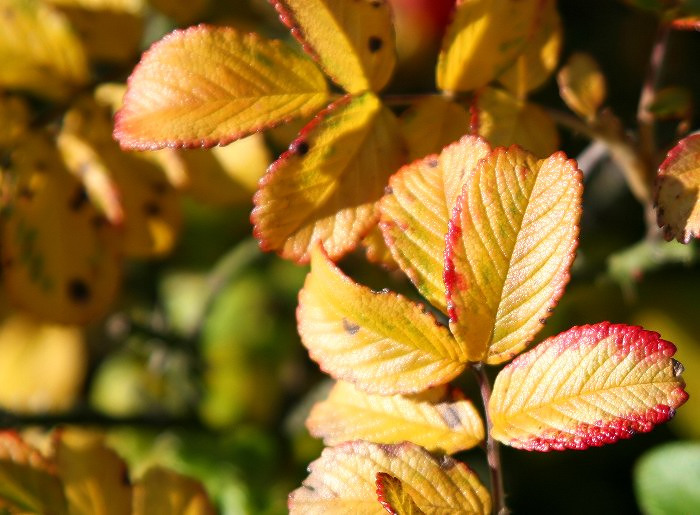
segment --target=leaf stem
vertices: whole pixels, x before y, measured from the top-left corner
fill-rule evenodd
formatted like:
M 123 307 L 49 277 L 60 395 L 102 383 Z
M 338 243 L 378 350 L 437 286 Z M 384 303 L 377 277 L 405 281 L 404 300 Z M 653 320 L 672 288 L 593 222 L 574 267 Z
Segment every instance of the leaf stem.
M 492 424 L 489 413 L 488 408 L 491 395 L 491 385 L 483 363 L 478 363 L 471 366 L 474 372 L 478 383 L 484 407 L 487 428 L 486 455 L 490 473 L 491 491 L 493 506 L 493 513 L 500 515 L 506 515 L 510 512 L 505 503 L 505 494 L 500 456 L 500 450 L 499 443 L 492 436 L 491 432 Z

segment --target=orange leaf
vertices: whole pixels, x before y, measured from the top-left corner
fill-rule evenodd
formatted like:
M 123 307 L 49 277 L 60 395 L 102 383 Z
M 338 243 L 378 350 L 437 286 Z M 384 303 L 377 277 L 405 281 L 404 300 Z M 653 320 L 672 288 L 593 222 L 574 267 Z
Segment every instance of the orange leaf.
M 350 3 L 346 0 L 278 0 L 273 2 L 283 21 L 309 54 L 315 57 L 329 76 L 349 93 L 356 93 L 367 90 L 380 91 L 391 78 L 396 62 L 396 53 L 393 28 L 389 3 L 385 0 L 363 0 Z
M 380 226 L 394 258 L 422 295 L 434 306 L 447 313 L 443 276 L 444 266 L 445 235 L 448 229 L 448 220 L 462 187 L 463 181 L 480 160 L 488 155 L 491 149 L 485 141 L 475 136 L 466 136 L 458 142 L 446 147 L 439 156 L 429 156 L 404 167 L 391 177 L 388 192 L 380 203 L 381 220 Z
M 377 494 L 380 504 L 384 507 L 386 511 L 393 515 L 421 515 L 425 513 L 418 507 L 410 496 L 403 487 L 402 482 L 397 478 L 386 473 L 380 472 L 376 475 Z
M 287 151 L 272 166 L 260 182 L 260 188 L 254 198 L 255 206 L 251 218 L 255 226 L 254 233 L 264 250 L 275 250 L 284 257 L 302 263 L 308 262 L 310 251 L 319 240 L 332 259 L 337 259 L 354 248 L 376 223 L 378 216 L 375 204 L 381 197 L 389 177 L 403 162 L 403 148 L 395 117 L 373 93 L 366 93 L 356 97 L 346 96 L 323 112 L 303 130 Z
M 664 235 L 668 241 L 674 238 L 683 243 L 689 243 L 691 239 L 700 237 L 700 134 L 696 134 L 683 139 L 669 152 L 667 157 L 660 167 L 657 182 L 656 196 L 658 223 L 664 230 Z
M 681 378 L 682 366 L 671 358 L 676 350 L 674 345 L 661 339 L 658 334 L 635 327 L 604 322 L 595 325 L 576 327 L 547 340 L 507 365 L 497 376 L 488 410 L 493 424 L 492 436 L 500 441 L 517 448 L 541 451 L 571 449 L 585 449 L 591 446 L 600 446 L 630 437 L 637 433 L 650 431 L 654 426 L 671 418 L 676 410 L 688 397 Z
M 156 43 L 146 52 L 130 77 L 123 107 L 116 115 L 115 136 L 125 148 L 143 150 L 170 147 L 210 147 L 217 144 L 225 144 L 254 132 L 271 127 L 296 116 L 307 116 L 317 111 L 327 100 L 328 94 L 325 79 L 313 62 L 296 53 L 280 41 L 266 40 L 254 34 L 243 35 L 230 28 L 199 25 L 185 30 L 177 30 Z
M 478 164 L 468 176 L 450 221 L 445 254 L 445 276 L 451 332 L 467 347 L 470 360 L 496 364 L 510 359 L 527 345 L 539 330 L 562 294 L 569 277 L 569 268 L 574 259 L 581 210 L 582 176 L 575 162 L 558 153 L 539 161 L 531 154 L 515 146 L 508 149 L 499 148 Z

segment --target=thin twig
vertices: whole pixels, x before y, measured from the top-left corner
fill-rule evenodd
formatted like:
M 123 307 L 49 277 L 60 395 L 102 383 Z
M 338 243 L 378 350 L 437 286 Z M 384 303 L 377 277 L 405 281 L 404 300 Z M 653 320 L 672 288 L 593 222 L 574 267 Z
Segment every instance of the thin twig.
M 505 493 L 503 481 L 499 444 L 496 440 L 492 438 L 492 424 L 489 413 L 488 408 L 491 395 L 491 385 L 483 364 L 479 363 L 472 366 L 478 383 L 485 411 L 487 430 L 486 453 L 490 474 L 491 492 L 493 507 L 493 513 L 500 515 L 506 515 L 510 513 L 505 502 Z

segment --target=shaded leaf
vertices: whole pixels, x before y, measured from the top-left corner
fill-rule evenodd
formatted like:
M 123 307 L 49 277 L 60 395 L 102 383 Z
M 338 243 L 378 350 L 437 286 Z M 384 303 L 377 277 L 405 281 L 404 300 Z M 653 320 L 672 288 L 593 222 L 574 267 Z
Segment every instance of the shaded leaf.
M 164 14 L 174 20 L 181 25 L 186 25 L 191 24 L 201 18 L 209 5 L 210 0 L 147 0 L 151 5 Z
M 22 98 L 13 96 L 0 96 L 0 147 L 9 147 L 17 143 L 26 132 L 29 124 L 30 114 L 28 106 Z
M 160 467 L 151 467 L 134 486 L 134 494 L 133 515 L 214 515 L 216 512 L 201 483 L 193 479 Z
M 508 146 L 512 144 L 517 144 L 539 157 L 545 157 L 557 151 L 559 144 L 559 138 L 556 125 L 547 112 L 538 106 L 516 98 L 504 90 L 493 88 L 486 88 L 477 95 L 475 106 L 478 116 L 477 132 L 494 146 Z
M 63 481 L 71 515 L 129 515 L 131 511 L 132 494 L 127 472 L 126 465 L 116 453 L 104 445 L 103 438 L 98 434 L 78 429 L 64 429 L 57 432 L 54 442 L 54 459 L 59 475 Z
M 380 264 L 389 269 L 393 270 L 399 267 L 396 262 L 392 257 L 391 252 L 385 242 L 382 234 L 378 226 L 374 226 L 361 242 L 362 246 L 365 247 L 366 255 L 369 262 Z
M 411 161 L 431 154 L 438 153 L 447 145 L 456 141 L 469 132 L 470 128 L 470 115 L 462 106 L 441 96 L 426 96 L 413 105 L 402 114 L 400 120 L 400 127 L 408 148 L 408 157 Z
M 403 162 L 403 148 L 395 117 L 373 93 L 366 93 L 356 97 L 347 96 L 331 106 L 305 127 L 290 147 L 272 166 L 260 182 L 260 188 L 254 198 L 255 206 L 251 218 L 255 226 L 254 232 L 263 250 L 275 250 L 283 257 L 302 263 L 308 262 L 311 248 L 320 240 L 331 259 L 337 259 L 354 248 L 376 223 L 378 216 L 375 204 L 381 197 L 389 177 Z
M 356 441 L 325 449 L 320 458 L 309 465 L 310 474 L 298 489 L 291 493 L 289 499 L 289 508 L 291 514 L 329 514 L 356 513 L 386 515 L 383 506 L 377 502 L 375 479 L 377 473 L 384 472 L 398 479 L 402 484 L 404 490 L 421 510 L 432 513 L 491 513 L 491 501 L 488 491 L 479 481 L 477 476 L 465 465 L 447 456 L 437 459 L 417 445 L 407 442 L 397 445 L 381 445 L 360 441 Z
M 682 243 L 687 243 L 700 235 L 700 134 L 695 134 L 681 140 L 676 145 L 669 153 L 659 169 L 656 191 L 657 217 L 659 226 L 663 228 L 665 239 L 670 240 L 675 238 Z
M 377 494 L 380 503 L 386 511 L 393 515 L 417 515 L 424 514 L 403 487 L 401 481 L 395 477 L 379 471 L 376 476 Z
M 311 270 L 300 293 L 297 314 L 299 333 L 312 358 L 328 373 L 335 378 L 351 382 L 364 391 L 385 395 L 418 392 L 431 386 L 446 383 L 464 370 L 465 352 L 450 335 L 446 328 L 438 324 L 432 315 L 425 313 L 422 306 L 411 302 L 399 295 L 388 292 L 376 292 L 355 283 L 335 266 L 317 247 L 312 254 Z
M 356 93 L 367 90 L 380 91 L 391 78 L 396 62 L 396 53 L 393 28 L 389 3 L 385 0 L 362 0 L 351 2 L 344 0 L 278 0 L 273 2 L 283 21 L 309 54 L 315 57 L 329 76 L 349 93 Z
M 676 350 L 674 345 L 661 339 L 658 334 L 635 326 L 617 325 L 604 322 L 595 325 L 576 327 L 547 340 L 507 365 L 497 376 L 488 410 L 493 424 L 492 434 L 497 440 L 517 448 L 541 451 L 588 448 L 607 444 L 630 437 L 637 433 L 650 431 L 654 426 L 670 419 L 676 410 L 688 398 L 681 375 L 683 366 L 671 358 Z
M 514 61 L 527 45 L 529 36 L 538 29 L 544 2 L 540 0 L 463 0 L 458 3 L 451 23 L 447 29 L 438 61 L 437 70 L 437 84 L 440 89 L 447 91 L 468 91 L 482 87 L 501 75 Z
M 523 349 L 540 329 L 561 296 L 569 279 L 569 269 L 575 255 L 582 199 L 582 175 L 575 162 L 558 153 L 539 161 L 531 154 L 515 146 L 508 149 L 498 148 L 476 166 L 468 176 L 450 221 L 445 254 L 445 279 L 451 332 L 467 347 L 470 360 L 496 364 L 510 359 Z
M 313 62 L 296 53 L 279 41 L 263 39 L 254 34 L 243 35 L 230 28 L 199 25 L 185 30 L 176 30 L 152 46 L 144 55 L 130 77 L 122 109 L 117 113 L 115 121 L 115 136 L 125 148 L 144 150 L 166 147 L 208 147 L 218 144 L 225 144 L 249 134 L 278 124 L 293 117 L 310 115 L 326 102 L 328 95 L 325 79 Z
M 589 55 L 585 53 L 574 53 L 569 58 L 565 66 L 558 72 L 557 79 L 560 95 L 569 108 L 582 117 L 590 120 L 594 119 L 606 96 L 606 84 L 605 79 L 596 61 Z
M 326 400 L 315 405 L 305 423 L 312 435 L 323 438 L 325 444 L 331 446 L 346 441 L 361 439 L 378 443 L 399 443 L 403 441 L 410 441 L 429 450 L 450 454 L 476 446 L 484 439 L 484 430 L 480 416 L 471 402 L 467 400 L 432 402 L 397 395 L 391 396 L 370 395 L 358 390 L 350 384 L 340 381 L 334 386 Z
M 646 108 L 656 117 L 662 119 L 687 118 L 691 116 L 692 112 L 693 99 L 691 91 L 684 87 L 672 87 L 662 88 L 655 92 L 653 102 Z
M 83 49 L 65 17 L 54 9 L 37 0 L 3 0 L 0 17 L 2 24 L 0 35 L 0 88 L 27 90 L 40 96 L 52 99 L 61 99 L 70 95 L 76 88 L 88 81 L 88 69 Z
M 445 241 L 450 215 L 462 188 L 463 181 L 480 160 L 488 155 L 491 149 L 485 141 L 475 136 L 465 136 L 458 142 L 446 147 L 439 156 L 429 156 L 404 167 L 390 178 L 388 192 L 380 203 L 380 226 L 394 258 L 422 295 L 434 306 L 446 313 L 447 308 L 443 276 Z

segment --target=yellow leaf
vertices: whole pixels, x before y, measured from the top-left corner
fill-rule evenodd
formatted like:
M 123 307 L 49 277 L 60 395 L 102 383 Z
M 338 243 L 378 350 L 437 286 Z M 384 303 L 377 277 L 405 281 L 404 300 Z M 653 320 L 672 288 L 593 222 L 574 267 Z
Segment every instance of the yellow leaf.
M 575 162 L 558 153 L 539 161 L 531 154 L 515 146 L 508 149 L 500 148 L 479 163 L 468 176 L 450 221 L 445 254 L 445 276 L 451 332 L 468 347 L 469 360 L 497 364 L 510 359 L 523 349 L 539 330 L 562 294 L 569 279 L 569 268 L 575 256 L 582 199 L 582 175 Z
M 148 0 L 151 5 L 164 14 L 174 20 L 180 25 L 189 25 L 201 18 L 209 5 L 210 0 Z
M 457 4 L 453 19 L 446 32 L 437 64 L 437 84 L 439 89 L 451 92 L 456 91 L 468 91 L 482 87 L 501 75 L 524 49 L 528 43 L 528 37 L 537 29 L 543 6 L 542 0 L 460 0 Z
M 382 472 L 378 472 L 376 476 L 377 493 L 379 501 L 386 511 L 393 515 L 420 515 L 425 514 L 416 504 L 403 487 L 402 483 L 398 478 Z
M 432 386 L 446 383 L 464 370 L 465 353 L 444 327 L 438 324 L 432 315 L 424 312 L 421 305 L 412 303 L 401 296 L 390 292 L 376 292 L 355 283 L 341 272 L 317 246 L 312 254 L 311 271 L 299 296 L 299 306 L 297 314 L 299 333 L 312 358 L 320 364 L 321 368 L 335 378 L 351 382 L 364 391 L 384 395 L 419 392 Z
M 528 36 L 528 42 L 523 51 L 516 59 L 511 66 L 498 77 L 499 82 L 519 98 L 524 98 L 528 92 L 542 85 L 550 76 L 556 67 L 559 59 L 563 38 L 561 21 L 555 2 L 547 1 L 542 8 L 532 32 Z
M 409 495 L 420 509 L 428 513 L 464 513 L 487 514 L 491 512 L 491 500 L 488 491 L 479 481 L 478 477 L 465 465 L 447 456 L 437 459 L 422 448 L 409 442 L 398 445 L 376 444 L 360 441 L 354 441 L 324 450 L 320 458 L 309 465 L 310 474 L 298 489 L 289 495 L 290 514 L 339 514 L 354 513 L 386 515 L 384 508 L 377 500 L 375 481 L 377 473 L 384 472 L 396 478 L 402 483 L 405 493 Z
M 160 467 L 151 467 L 134 486 L 134 498 L 133 515 L 214 515 L 216 512 L 208 497 L 206 492 L 199 482 L 190 478 Z
M 15 431 L 0 431 L 0 511 L 12 514 L 38 513 L 46 515 L 63 515 L 68 513 L 66 501 L 61 482 L 56 475 L 54 468 L 37 450 L 23 442 Z
M 410 161 L 432 154 L 440 152 L 445 146 L 457 140 L 470 131 L 470 115 L 462 106 L 447 99 L 439 96 L 426 96 L 403 113 L 400 119 L 400 127 L 408 148 L 408 156 Z
M 22 98 L 13 96 L 4 96 L 0 95 L 0 147 L 11 147 L 21 139 L 27 131 L 29 123 L 30 115 L 29 109 L 26 103 Z
M 687 243 L 700 235 L 700 134 L 696 134 L 683 139 L 669 152 L 667 157 L 660 167 L 657 183 L 656 196 L 658 223 L 664 230 L 664 235 L 668 241 L 674 238 L 683 243 Z
M 296 116 L 306 116 L 315 112 L 326 102 L 328 95 L 326 80 L 313 62 L 300 55 L 279 41 L 263 39 L 254 34 L 243 35 L 230 28 L 199 25 L 185 30 L 177 30 L 153 45 L 130 76 L 123 106 L 116 116 L 115 135 L 124 148 L 146 150 L 167 147 L 210 147 L 217 144 L 225 144 L 257 131 L 274 126 Z
M 558 73 L 557 80 L 561 97 L 570 108 L 579 115 L 590 120 L 594 119 L 598 110 L 605 99 L 606 93 L 606 86 L 605 79 L 596 62 L 590 55 L 583 53 L 574 53 L 569 58 L 566 64 Z
M 331 106 L 306 127 L 286 152 L 272 166 L 260 182 L 260 188 L 254 198 L 255 206 L 251 218 L 255 226 L 254 233 L 264 250 L 275 250 L 284 257 L 302 263 L 308 262 L 311 250 L 319 240 L 332 259 L 337 259 L 354 248 L 376 223 L 378 216 L 375 203 L 381 198 L 389 176 L 403 163 L 403 148 L 395 117 L 373 93 L 367 93 L 354 97 L 347 96 Z
M 518 448 L 541 451 L 571 449 L 585 449 L 591 446 L 600 446 L 630 437 L 637 433 L 650 431 L 654 426 L 671 418 L 676 410 L 688 397 L 681 378 L 682 366 L 671 358 L 676 350 L 674 345 L 661 339 L 658 334 L 635 326 L 617 325 L 604 322 L 595 325 L 576 327 L 547 340 L 515 360 L 501 371 L 497 377 L 488 409 L 493 423 L 492 436 L 500 441 Z
M 87 351 L 82 334 L 78 328 L 44 324 L 26 315 L 12 314 L 5 319 L 0 327 L 0 404 L 3 408 L 20 413 L 44 413 L 66 410 L 72 406 L 80 393 L 86 371 Z
M 361 244 L 365 249 L 367 260 L 372 263 L 380 264 L 386 268 L 392 270 L 398 268 L 396 261 L 392 258 L 391 252 L 385 242 L 382 234 L 378 226 L 373 226 L 369 233 L 362 239 Z
M 208 150 L 198 149 L 180 151 L 180 157 L 185 161 L 186 177 L 183 189 L 193 197 L 203 202 L 219 205 L 228 205 L 244 203 L 250 203 L 260 178 L 264 173 L 272 160 L 262 134 L 255 134 L 236 141 L 224 147 L 215 147 Z
M 88 70 L 83 49 L 65 17 L 49 6 L 43 4 L 37 0 L 0 0 L 0 5 L 3 15 L 0 39 L 0 88 L 26 90 L 49 99 L 56 100 L 67 97 L 79 86 L 88 81 Z
M 108 308 L 117 292 L 120 278 L 121 262 L 119 254 L 119 238 L 115 231 L 88 201 L 82 185 L 66 171 L 56 150 L 47 137 L 35 135 L 25 141 L 12 155 L 13 171 L 17 177 L 16 193 L 2 230 L 2 261 L 5 283 L 10 299 L 19 306 L 44 319 L 64 323 L 85 323 L 102 315 Z
M 516 143 L 539 157 L 545 157 L 556 151 L 559 145 L 559 138 L 556 125 L 546 111 L 535 105 L 516 98 L 504 90 L 493 88 L 486 88 L 477 95 L 476 107 L 478 115 L 478 134 L 486 139 L 494 146 L 508 146 Z
M 461 191 L 463 182 L 470 170 L 474 168 L 480 160 L 488 155 L 491 149 L 485 141 L 475 136 L 465 136 L 459 141 L 445 148 L 439 156 L 429 156 L 404 167 L 391 177 L 387 194 L 380 203 L 380 226 L 394 258 L 424 297 L 434 306 L 446 313 L 447 308 L 443 276 L 444 264 L 445 237 L 451 212 Z
M 471 401 L 465 400 L 430 402 L 397 395 L 389 396 L 371 395 L 360 391 L 348 383 L 339 381 L 330 392 L 328 398 L 313 407 L 306 424 L 311 434 L 324 440 L 325 445 L 331 446 L 346 441 L 361 439 L 378 443 L 399 443 L 403 441 L 410 441 L 429 450 L 452 454 L 478 445 L 484 439 L 484 430 L 480 416 Z
M 130 515 L 132 506 L 131 501 L 132 493 L 128 478 L 126 465 L 118 455 L 104 444 L 102 437 L 98 434 L 78 429 L 64 429 L 56 433 L 54 444 L 54 457 L 59 475 L 63 481 L 71 515 Z
M 394 35 L 389 4 L 386 0 L 362 0 L 351 2 L 344 0 L 276 0 L 274 4 L 283 23 L 290 27 L 292 33 L 302 44 L 307 52 L 315 57 L 329 76 L 349 93 L 356 93 L 367 90 L 380 91 L 391 78 L 396 62 L 396 53 Z

